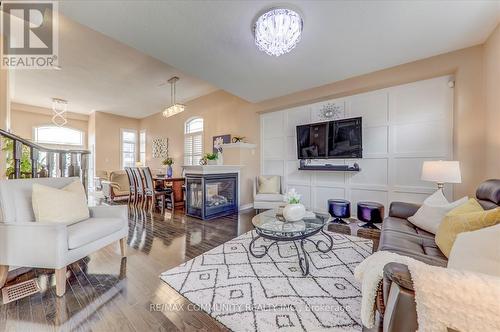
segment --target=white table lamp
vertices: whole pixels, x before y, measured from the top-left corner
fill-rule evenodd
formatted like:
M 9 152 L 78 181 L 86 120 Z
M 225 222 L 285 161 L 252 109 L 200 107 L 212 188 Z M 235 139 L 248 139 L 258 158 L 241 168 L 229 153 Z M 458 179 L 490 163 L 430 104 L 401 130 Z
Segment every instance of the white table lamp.
M 442 189 L 445 183 L 461 183 L 461 177 L 460 166 L 458 161 L 425 161 L 423 162 L 421 178 L 423 181 L 427 181 L 436 182 L 438 186 L 438 189 Z

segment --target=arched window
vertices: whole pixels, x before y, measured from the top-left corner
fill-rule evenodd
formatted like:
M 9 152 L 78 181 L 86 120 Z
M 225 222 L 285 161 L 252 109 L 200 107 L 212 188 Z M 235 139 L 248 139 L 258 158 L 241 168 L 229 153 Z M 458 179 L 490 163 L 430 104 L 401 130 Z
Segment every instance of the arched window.
M 82 146 L 84 145 L 84 137 L 83 132 L 79 130 L 66 127 L 62 127 L 47 125 L 47 126 L 34 127 L 34 133 L 33 137 L 35 142 L 44 144 L 59 145 Z
M 196 117 L 188 120 L 185 124 L 185 132 L 184 155 L 184 165 L 198 165 L 203 153 L 203 118 Z

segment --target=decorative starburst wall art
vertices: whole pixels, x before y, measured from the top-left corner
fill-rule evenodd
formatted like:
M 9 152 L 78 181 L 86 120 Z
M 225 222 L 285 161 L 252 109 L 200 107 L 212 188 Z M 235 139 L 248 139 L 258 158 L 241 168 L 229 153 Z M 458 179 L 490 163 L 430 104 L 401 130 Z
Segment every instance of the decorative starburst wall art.
M 153 158 L 167 158 L 168 156 L 168 138 L 160 137 L 156 137 L 158 138 L 153 138 L 152 142 L 152 146 Z
M 335 103 L 326 103 L 326 104 L 322 106 L 320 110 L 318 112 L 318 117 L 322 120 L 329 120 L 340 119 L 344 114 L 344 106 L 343 104 Z

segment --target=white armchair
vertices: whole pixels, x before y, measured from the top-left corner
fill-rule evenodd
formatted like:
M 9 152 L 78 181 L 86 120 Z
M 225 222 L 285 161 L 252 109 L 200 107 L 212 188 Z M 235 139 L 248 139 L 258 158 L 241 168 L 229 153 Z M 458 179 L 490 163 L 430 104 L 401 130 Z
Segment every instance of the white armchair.
M 253 182 L 253 187 L 254 209 L 257 210 L 261 210 L 274 209 L 284 205 L 284 199 L 283 178 L 279 175 L 279 193 L 259 193 L 259 177 L 257 176 Z
M 89 208 L 90 218 L 79 222 L 63 223 L 36 222 L 33 211 L 31 197 L 33 183 L 38 183 L 56 188 L 62 188 L 79 178 L 35 178 L 37 179 L 0 180 L 0 289 L 4 284 L 7 278 L 8 266 L 14 266 L 56 269 L 56 292 L 59 297 L 65 293 L 66 281 L 66 266 L 114 242 L 119 240 L 122 257 L 126 256 L 126 239 L 128 232 L 128 214 L 126 206 L 98 206 Z

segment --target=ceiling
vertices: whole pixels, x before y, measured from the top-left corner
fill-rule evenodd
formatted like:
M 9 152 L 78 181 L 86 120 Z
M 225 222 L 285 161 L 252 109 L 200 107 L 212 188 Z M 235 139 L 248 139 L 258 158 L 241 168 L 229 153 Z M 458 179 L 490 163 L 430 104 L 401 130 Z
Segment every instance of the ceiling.
M 77 23 L 60 15 L 59 44 L 59 60 L 62 70 L 18 70 L 14 72 L 12 98 L 14 102 L 51 108 L 53 97 L 68 100 L 68 110 L 72 112 L 88 114 L 95 110 L 137 118 L 141 118 L 161 111 L 170 104 L 170 86 L 166 81 L 175 74 L 181 78 L 177 85 L 177 101 L 184 102 L 217 90 L 214 86 L 183 73 L 169 65 L 102 34 Z
M 500 14 L 500 1 L 287 1 L 304 15 L 304 27 L 302 41 L 291 53 L 275 58 L 257 50 L 253 42 L 251 24 L 257 13 L 277 3 L 268 1 L 123 1 L 118 6 L 116 1 L 89 1 L 74 0 L 59 2 L 60 10 L 71 18 L 187 73 L 252 102 L 257 102 L 408 62 L 482 43 L 498 23 Z M 87 38 L 85 43 L 79 40 L 79 36 L 72 35 L 65 37 L 75 42 L 73 54 L 85 63 L 73 69 L 78 72 L 85 70 L 84 65 L 96 66 L 101 61 L 99 71 L 92 70 L 84 75 L 86 84 L 97 84 L 103 101 L 121 94 L 123 98 L 134 97 L 132 104 L 136 109 L 128 112 L 150 112 L 150 108 L 143 110 L 141 106 L 153 93 L 156 83 L 168 75 L 167 66 L 162 74 L 154 69 L 163 66 L 157 62 L 144 64 L 145 55 L 129 51 L 125 54 L 106 48 L 108 53 L 99 49 L 105 46 Z M 110 84 L 109 76 L 129 81 L 134 86 L 123 91 Z M 89 93 L 85 96 L 90 100 L 95 94 Z M 203 91 L 201 87 L 191 94 Z M 202 85 L 209 91 L 209 85 Z M 114 93 L 108 95 L 108 89 Z M 121 107 L 128 107 L 124 102 Z

